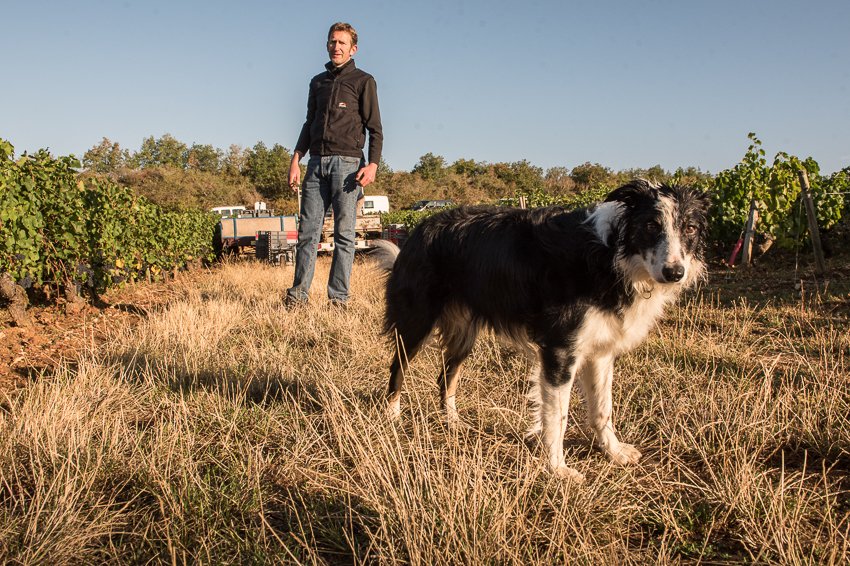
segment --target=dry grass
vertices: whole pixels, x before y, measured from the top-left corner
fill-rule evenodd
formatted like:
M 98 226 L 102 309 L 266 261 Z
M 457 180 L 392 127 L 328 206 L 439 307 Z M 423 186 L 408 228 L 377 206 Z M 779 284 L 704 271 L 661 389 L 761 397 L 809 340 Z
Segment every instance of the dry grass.
M 850 390 L 848 320 L 824 315 L 817 305 L 723 305 L 709 288 L 686 299 L 640 349 L 618 361 L 615 388 L 617 423 L 625 440 L 637 443 L 646 457 L 636 467 L 615 467 L 591 449 L 580 395 L 574 396 L 574 421 L 568 432 L 568 456 L 588 480 L 582 487 L 560 482 L 546 474 L 538 448 L 522 442 L 528 416 L 523 397 L 528 366 L 490 337 L 479 341 L 462 378 L 458 408 L 468 428 L 449 433 L 435 404 L 439 355 L 430 348 L 410 366 L 400 423 L 386 423 L 381 400 L 390 352 L 380 333 L 382 285 L 363 263 L 355 266 L 353 303 L 346 312 L 326 308 L 323 295 L 328 263 L 319 264 L 311 305 L 290 313 L 282 308 L 279 296 L 291 281 L 292 271 L 249 264 L 222 266 L 201 287 L 185 285 L 177 299 L 133 329 L 117 329 L 112 340 L 4 401 L 0 419 L 0 562 L 23 563 L 357 563 L 470 564 L 706 562 L 847 563 L 850 558 L 848 475 L 850 468 Z

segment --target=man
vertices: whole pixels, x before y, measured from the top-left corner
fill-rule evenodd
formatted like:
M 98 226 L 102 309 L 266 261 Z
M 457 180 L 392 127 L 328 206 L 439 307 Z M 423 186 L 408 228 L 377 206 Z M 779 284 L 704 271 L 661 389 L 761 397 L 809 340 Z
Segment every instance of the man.
M 326 71 L 312 78 L 309 88 L 307 116 L 294 150 L 289 173 L 289 186 L 296 191 L 301 180 L 299 161 L 309 151 L 310 155 L 303 183 L 294 281 L 286 296 L 286 305 L 306 303 L 314 272 L 318 245 L 325 214 L 330 206 L 334 212 L 334 250 L 327 291 L 331 304 L 344 306 L 349 298 L 349 283 L 354 256 L 356 208 L 363 188 L 374 181 L 381 154 L 383 138 L 375 81 L 372 76 L 357 68 L 352 58 L 357 50 L 357 33 L 348 23 L 334 23 L 328 33 L 327 50 L 330 59 Z M 368 165 L 364 163 L 363 150 L 367 129 L 369 133 Z

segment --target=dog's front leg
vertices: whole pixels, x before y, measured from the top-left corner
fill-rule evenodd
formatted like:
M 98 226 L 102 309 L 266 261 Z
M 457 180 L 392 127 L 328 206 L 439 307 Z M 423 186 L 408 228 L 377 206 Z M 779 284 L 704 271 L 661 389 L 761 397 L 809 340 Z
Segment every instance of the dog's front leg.
M 460 373 L 460 364 L 455 358 L 451 358 L 445 362 L 438 378 L 438 384 L 440 391 L 440 397 L 442 408 L 445 414 L 449 428 L 454 429 L 458 428 L 460 421 L 456 405 L 456 396 Z
M 616 434 L 612 420 L 612 392 L 613 364 L 614 360 L 612 356 L 606 356 L 586 361 L 579 370 L 580 382 L 587 401 L 588 420 L 595 434 L 597 443 L 611 461 L 620 465 L 624 465 L 636 463 L 642 455 L 633 445 L 620 442 Z
M 580 482 L 584 481 L 584 476 L 573 468 L 566 465 L 564 451 L 564 437 L 567 424 L 570 398 L 573 381 L 572 377 L 562 380 L 553 379 L 553 375 L 544 370 L 540 378 L 539 386 L 540 398 L 539 415 L 541 430 L 541 440 L 546 451 L 550 468 L 555 475 L 562 477 L 571 481 Z M 557 384 L 550 382 L 554 380 Z M 565 375 L 561 373 L 555 375 Z

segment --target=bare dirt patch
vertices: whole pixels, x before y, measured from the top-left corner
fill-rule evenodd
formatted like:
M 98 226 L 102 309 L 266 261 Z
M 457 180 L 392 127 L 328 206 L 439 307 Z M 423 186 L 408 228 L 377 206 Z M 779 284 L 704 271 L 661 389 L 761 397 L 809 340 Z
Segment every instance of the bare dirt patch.
M 174 299 L 182 285 L 211 276 L 212 271 L 202 269 L 178 274 L 177 278 L 162 282 L 132 284 L 119 289 L 109 291 L 96 306 L 88 303 L 74 312 L 63 304 L 36 305 L 27 309 L 33 324 L 29 328 L 12 326 L 11 318 L 4 308 L 0 308 L 0 392 L 24 386 L 56 368 L 60 363 L 75 359 L 82 353 L 105 341 L 115 329 L 134 324 L 146 316 L 148 312 L 167 304 Z

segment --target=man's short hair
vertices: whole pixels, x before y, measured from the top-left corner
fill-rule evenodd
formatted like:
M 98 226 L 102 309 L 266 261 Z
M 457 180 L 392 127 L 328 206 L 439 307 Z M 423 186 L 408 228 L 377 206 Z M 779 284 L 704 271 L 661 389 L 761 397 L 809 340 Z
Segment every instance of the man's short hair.
M 330 40 L 333 33 L 336 32 L 346 32 L 350 34 L 352 43 L 352 46 L 357 45 L 358 38 L 356 30 L 348 23 L 341 22 L 337 22 L 332 25 L 329 30 L 328 35 L 328 40 Z

